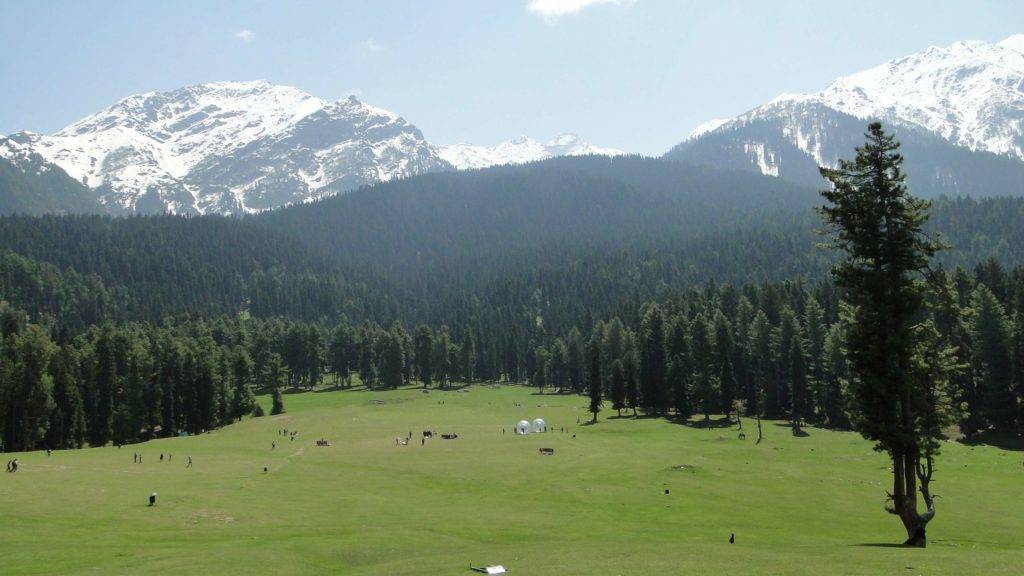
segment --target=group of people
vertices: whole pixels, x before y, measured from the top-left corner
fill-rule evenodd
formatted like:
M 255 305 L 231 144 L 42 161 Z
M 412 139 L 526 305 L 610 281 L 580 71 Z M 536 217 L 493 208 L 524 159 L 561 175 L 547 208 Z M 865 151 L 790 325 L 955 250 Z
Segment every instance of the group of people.
M 412 433 L 410 430 L 405 438 L 399 436 L 395 437 L 395 446 L 405 446 L 411 441 Z M 436 432 L 432 430 L 423 430 L 421 436 L 421 446 L 424 446 L 427 439 L 433 438 Z M 441 435 L 446 439 L 451 439 L 458 438 L 458 434 L 445 434 Z
M 6 471 L 11 473 L 18 472 L 19 464 L 17 459 L 13 459 L 8 461 L 6 468 Z
M 279 429 L 279 436 L 285 436 L 290 437 L 291 441 L 294 441 L 298 433 L 297 431 L 291 431 L 286 428 L 282 428 L 284 429 Z
M 133 462 L 139 464 L 143 463 L 143 455 L 137 452 L 133 454 Z M 186 467 L 191 469 L 192 465 L 192 459 L 189 455 Z M 173 455 L 174 454 L 168 453 L 166 455 L 166 459 L 168 462 L 172 461 Z M 165 454 L 160 452 L 159 459 L 161 462 L 165 461 Z

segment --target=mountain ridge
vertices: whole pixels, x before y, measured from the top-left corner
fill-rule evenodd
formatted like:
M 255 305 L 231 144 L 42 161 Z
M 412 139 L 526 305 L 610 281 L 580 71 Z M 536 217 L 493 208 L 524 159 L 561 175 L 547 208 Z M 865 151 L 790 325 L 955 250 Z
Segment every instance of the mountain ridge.
M 1021 195 L 1024 188 L 1013 180 L 1024 177 L 1024 35 L 1016 35 L 996 44 L 969 40 L 944 47 L 932 47 L 838 79 L 820 91 L 807 94 L 785 94 L 731 119 L 702 125 L 665 155 L 669 158 L 756 169 L 764 174 L 810 184 L 818 180 L 816 166 L 832 166 L 858 144 L 868 121 L 881 120 L 905 145 L 905 156 L 916 161 L 915 187 L 924 195 L 975 193 Z M 987 173 L 998 172 L 997 180 L 989 184 Z
M 108 213 L 246 214 L 319 199 L 367 185 L 429 172 L 533 161 L 568 154 L 618 154 L 617 150 L 596 147 L 568 133 L 544 144 L 525 137 L 497 147 L 437 146 L 426 139 L 420 129 L 395 113 L 363 102 L 353 95 L 329 102 L 293 87 L 260 80 L 200 83 L 164 92 L 154 91 L 128 96 L 102 110 L 78 120 L 49 136 L 22 130 L 5 140 L 38 156 L 41 162 L 57 167 L 92 191 Z M 445 157 L 468 159 L 454 166 Z M 0 158 L 12 155 L 8 147 L 0 150 Z

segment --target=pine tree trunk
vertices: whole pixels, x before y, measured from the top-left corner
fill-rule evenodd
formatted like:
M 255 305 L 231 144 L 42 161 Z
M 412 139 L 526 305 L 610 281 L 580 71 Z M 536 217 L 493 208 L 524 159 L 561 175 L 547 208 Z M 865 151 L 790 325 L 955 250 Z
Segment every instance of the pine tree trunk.
M 934 513 L 934 508 L 930 507 L 928 512 L 923 516 L 917 511 L 917 458 L 910 454 L 892 454 L 894 490 L 892 494 L 893 506 L 889 511 L 899 517 L 907 533 L 907 538 L 904 543 L 905 546 L 926 547 L 926 525 Z

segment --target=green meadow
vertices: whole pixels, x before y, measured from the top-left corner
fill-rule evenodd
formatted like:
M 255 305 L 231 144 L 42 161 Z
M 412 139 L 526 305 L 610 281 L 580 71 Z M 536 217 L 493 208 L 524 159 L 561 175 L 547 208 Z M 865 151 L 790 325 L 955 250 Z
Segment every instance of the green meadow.
M 744 420 L 745 441 L 732 427 L 700 428 L 658 419 L 622 417 L 606 408 L 595 425 L 587 425 L 586 398 L 539 394 L 520 386 L 473 386 L 461 391 L 329 391 L 286 394 L 286 415 L 254 418 L 200 436 L 157 440 L 130 446 L 3 455 L 20 460 L 20 472 L 0 476 L 0 574 L 295 574 L 408 575 L 470 574 L 469 565 L 503 564 L 514 575 L 722 574 L 1024 574 L 1024 452 L 948 442 L 940 458 L 934 489 L 940 495 L 926 550 L 893 546 L 905 537 L 899 521 L 882 511 L 889 480 L 887 459 L 855 433 L 808 429 L 808 437 L 794 437 L 782 422 L 764 422 L 766 439 L 757 445 L 754 421 Z M 518 437 L 511 432 L 518 420 L 545 418 L 550 432 Z M 423 429 L 459 434 L 459 439 L 419 441 Z M 299 432 L 293 441 L 277 433 L 284 428 Z M 396 446 L 395 437 L 413 436 L 408 446 Z M 150 492 L 158 492 L 157 506 L 147 506 Z M 538 454 L 541 447 L 555 449 L 552 457 Z

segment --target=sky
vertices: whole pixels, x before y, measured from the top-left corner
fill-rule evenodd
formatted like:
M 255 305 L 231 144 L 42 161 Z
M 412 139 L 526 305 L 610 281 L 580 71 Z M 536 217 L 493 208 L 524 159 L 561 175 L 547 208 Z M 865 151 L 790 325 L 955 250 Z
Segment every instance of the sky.
M 419 127 L 431 142 L 493 144 L 524 134 L 542 140 L 570 131 L 595 144 L 646 154 L 661 154 L 708 119 L 735 116 L 784 92 L 815 92 L 837 78 L 903 55 L 961 40 L 999 41 L 1024 29 L 1024 1 L 846 1 L 546 0 L 363 0 L 251 2 L 203 0 L 69 1 L 0 0 L 0 135 L 24 129 L 47 134 L 133 94 L 220 80 L 262 80 L 294 86 L 327 100 L 354 94 L 368 103 L 394 111 Z

